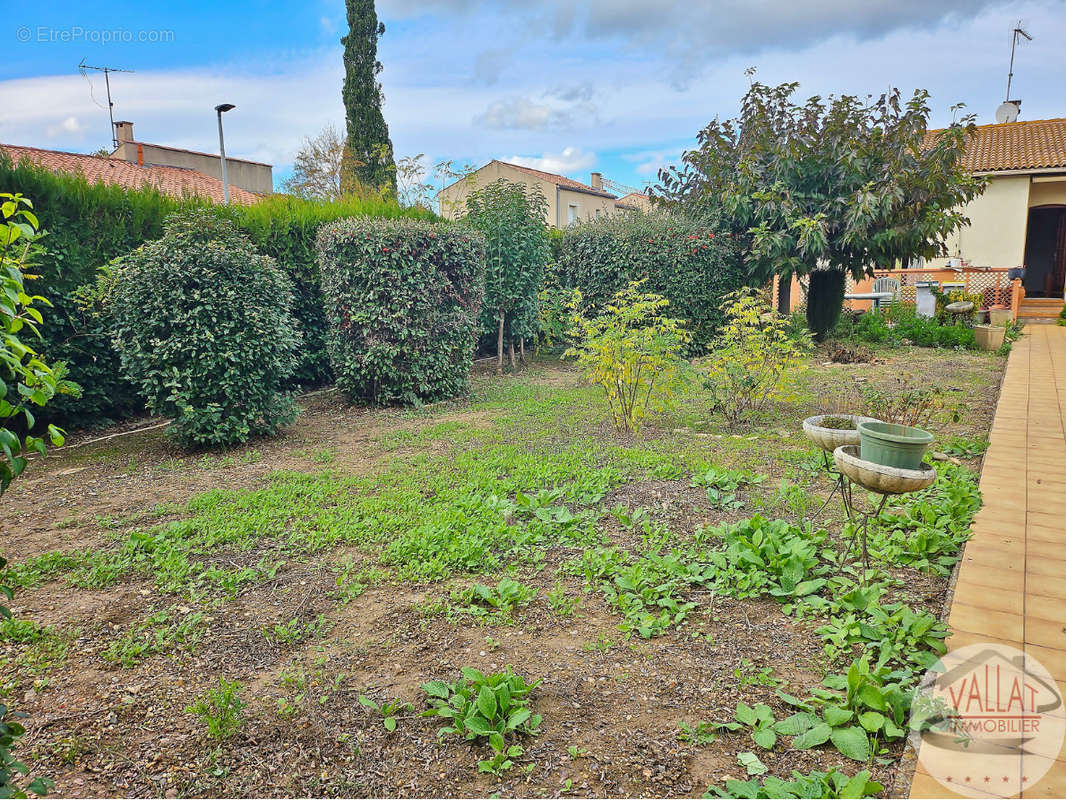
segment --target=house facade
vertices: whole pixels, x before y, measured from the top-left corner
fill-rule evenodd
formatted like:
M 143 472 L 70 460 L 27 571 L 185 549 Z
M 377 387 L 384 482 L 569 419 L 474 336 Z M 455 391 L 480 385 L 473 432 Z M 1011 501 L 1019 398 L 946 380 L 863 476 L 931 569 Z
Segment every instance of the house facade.
M 548 202 L 544 221 L 551 227 L 559 228 L 608 215 L 633 210 L 650 210 L 650 201 L 645 195 L 633 193 L 620 198 L 604 189 L 602 175 L 597 172 L 591 173 L 589 185 L 570 178 L 515 164 L 494 160 L 468 175 L 443 188 L 437 195 L 439 213 L 443 218 L 456 219 L 465 213 L 466 199 L 474 192 L 500 179 L 524 184 L 530 189 L 538 189 Z
M 924 266 L 1025 267 L 1022 282 L 1026 298 L 1061 301 L 1066 287 L 1066 118 L 979 125 L 967 149 L 965 165 L 972 173 L 989 178 L 986 190 L 963 210 L 971 222 L 946 241 L 948 257 L 928 261 Z

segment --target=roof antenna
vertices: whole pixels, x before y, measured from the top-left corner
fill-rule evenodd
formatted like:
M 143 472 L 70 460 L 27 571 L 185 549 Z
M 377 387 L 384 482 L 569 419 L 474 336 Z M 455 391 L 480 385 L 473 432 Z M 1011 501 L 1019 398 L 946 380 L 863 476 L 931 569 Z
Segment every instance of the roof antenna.
M 1013 76 L 1013 68 L 1015 53 L 1015 49 L 1020 36 L 1029 41 L 1033 40 L 1031 36 L 1021 27 L 1023 21 L 1019 20 L 1017 24 L 1012 31 L 1012 41 L 1010 63 L 1009 69 L 1005 102 L 1011 102 L 1011 88 Z
M 118 146 L 118 141 L 115 129 L 113 110 L 114 104 L 111 97 L 109 79 L 109 74 L 113 72 L 133 73 L 133 70 L 86 65 L 83 58 L 77 68 L 82 75 L 87 77 L 86 70 L 94 70 L 103 72 L 107 91 L 108 107 L 111 129 L 111 134 L 113 146 L 116 150 Z

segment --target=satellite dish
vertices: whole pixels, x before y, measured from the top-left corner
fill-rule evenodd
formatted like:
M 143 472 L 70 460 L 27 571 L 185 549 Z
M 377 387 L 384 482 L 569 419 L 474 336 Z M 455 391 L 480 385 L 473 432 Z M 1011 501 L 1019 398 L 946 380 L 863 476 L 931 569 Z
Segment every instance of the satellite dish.
M 1016 122 L 1019 116 L 1019 103 L 1016 101 L 1007 101 L 999 105 L 995 113 L 995 123 L 1007 123 Z

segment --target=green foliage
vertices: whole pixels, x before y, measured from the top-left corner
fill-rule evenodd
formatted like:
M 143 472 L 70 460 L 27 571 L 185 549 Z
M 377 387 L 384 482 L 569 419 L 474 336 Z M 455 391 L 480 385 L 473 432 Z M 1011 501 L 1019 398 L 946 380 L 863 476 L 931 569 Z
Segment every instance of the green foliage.
M 529 707 L 529 695 L 541 682 L 528 683 L 508 667 L 504 672 L 488 675 L 469 667 L 462 667 L 462 679 L 450 684 L 438 680 L 422 684 L 430 707 L 423 716 L 440 717 L 448 722 L 438 733 L 439 737 L 454 734 L 472 742 L 486 736 L 494 753 L 490 759 L 479 761 L 479 771 L 499 774 L 513 767 L 513 760 L 525 752 L 521 745 L 508 744 L 508 739 L 519 734 L 535 736 L 539 734 L 542 717 L 538 714 L 533 714 Z
M 494 587 L 476 583 L 464 589 L 453 590 L 450 597 L 456 606 L 455 610 L 486 621 L 503 622 L 512 620 L 515 611 L 529 604 L 537 594 L 537 590 L 526 586 L 510 578 L 505 576 Z
M 670 305 L 667 299 L 656 294 L 640 292 L 641 282 L 633 282 L 617 292 L 600 314 L 590 317 L 581 309 L 582 293 L 576 289 L 571 304 L 573 325 L 570 335 L 574 343 L 564 355 L 575 357 L 586 381 L 603 389 L 615 428 L 626 433 L 638 431 L 649 410 L 662 410 L 671 407 L 682 378 L 681 349 L 688 337 L 681 321 L 665 316 L 663 310 Z
M 858 315 L 849 313 L 842 316 L 833 331 L 834 336 L 861 340 L 875 344 L 899 345 L 905 343 L 910 343 L 916 346 L 974 350 L 977 346 L 973 330 L 965 325 L 952 322 L 942 322 L 935 317 L 924 317 L 917 314 L 914 303 L 895 303 L 881 313 L 867 312 Z
M 35 452 L 42 456 L 46 453 L 46 439 L 58 447 L 63 443 L 62 430 L 48 424 L 46 436 L 32 435 L 37 421 L 32 407 L 43 407 L 59 393 L 76 393 L 80 388 L 64 379 L 65 364 L 49 366 L 25 339 L 27 334 L 41 340 L 44 318 L 38 306 L 51 306 L 46 298 L 27 294 L 25 284 L 28 270 L 42 251 L 35 241 L 38 237 L 38 223 L 30 200 L 16 194 L 0 193 L 0 335 L 0 471 L 0 496 L 27 466 L 27 453 Z
M 219 676 L 218 687 L 207 691 L 185 709 L 186 713 L 197 715 L 207 726 L 208 736 L 219 740 L 230 738 L 238 732 L 244 723 L 243 711 L 248 705 L 238 694 L 243 688 L 240 682 L 227 680 Z
M 481 235 L 457 226 L 442 226 L 413 221 L 355 220 L 337 221 L 321 227 L 317 247 L 329 322 L 329 353 L 339 387 L 351 397 L 375 403 L 420 403 L 452 397 L 466 391 L 482 294 L 484 242 Z
M 232 223 L 204 211 L 190 211 L 170 217 L 163 237 L 116 261 L 117 277 L 111 299 L 116 343 L 125 373 L 138 385 L 150 409 L 173 420 L 166 434 L 183 446 L 217 446 L 243 442 L 253 435 L 273 434 L 295 417 L 295 404 L 281 389 L 294 368 L 299 336 L 291 313 L 291 285 L 274 260 L 256 253 L 249 240 Z
M 111 341 L 108 317 L 99 304 L 98 270 L 113 260 L 162 235 L 164 218 L 179 210 L 209 206 L 203 198 L 175 199 L 149 187 L 133 190 L 117 185 L 90 183 L 80 174 L 56 173 L 27 161 L 15 165 L 0 152 L 0 187 L 35 198 L 42 229 L 47 230 L 47 251 L 40 253 L 34 271 L 40 275 L 39 292 L 55 305 L 39 349 L 47 362 L 67 362 L 70 379 L 83 387 L 81 396 L 56 396 L 43 417 L 60 425 L 92 426 L 142 413 L 145 404 L 134 385 L 125 379 Z M 289 385 L 319 385 L 332 379 L 325 343 L 327 326 L 313 247 L 319 225 L 343 217 L 409 217 L 431 219 L 435 216 L 422 208 L 402 209 L 393 201 L 370 195 L 345 197 L 334 202 L 314 201 L 274 194 L 251 206 L 212 207 L 212 211 L 229 219 L 245 232 L 262 254 L 273 257 L 290 278 L 294 288 L 293 311 L 305 340 Z
M 723 307 L 727 320 L 712 352 L 699 366 L 712 399 L 713 408 L 724 415 L 732 426 L 746 417 L 764 412 L 771 402 L 791 399 L 796 376 L 805 366 L 804 356 L 809 347 L 809 337 L 797 339 L 790 335 L 788 321 L 776 313 L 766 302 L 763 296 L 752 290 L 741 290 L 728 296 Z
M 538 188 L 527 188 L 526 184 L 500 179 L 470 194 L 467 199 L 465 221 L 485 237 L 485 293 L 480 316 L 481 337 L 495 341 L 497 346 L 497 372 L 502 371 L 504 343 L 530 339 L 536 334 L 538 319 L 538 296 L 542 289 L 545 268 L 550 255 L 545 216 L 548 202 Z
M 816 341 L 822 341 L 835 326 L 841 315 L 845 293 L 845 273 L 838 269 L 813 270 L 809 276 L 809 282 L 806 311 L 808 326 Z
M 632 281 L 645 281 L 646 291 L 661 295 L 669 301 L 673 314 L 684 320 L 690 335 L 688 353 L 702 353 L 711 343 L 723 319 L 721 308 L 724 296 L 747 284 L 734 238 L 718 227 L 682 216 L 656 212 L 606 216 L 566 228 L 559 243 L 555 270 L 559 285 L 569 289 L 578 288 L 591 306 L 600 307 Z
M 183 611 L 175 607 L 152 612 L 143 620 L 134 625 L 121 636 L 113 640 L 102 654 L 105 660 L 118 663 L 125 668 L 131 668 L 149 655 L 177 651 L 191 652 L 203 635 L 207 623 L 203 612 Z
M 870 780 L 871 774 L 869 770 L 864 770 L 851 777 L 835 768 L 831 768 L 828 772 L 813 771 L 806 775 L 794 770 L 790 780 L 769 776 L 763 779 L 741 780 L 727 780 L 724 788 L 712 786 L 703 797 L 732 798 L 763 798 L 775 800 L 781 798 L 863 798 L 878 796 L 884 789 L 881 784 Z
M 905 102 L 897 89 L 870 100 L 852 96 L 812 97 L 800 106 L 791 99 L 799 84 L 790 82 L 773 88 L 754 81 L 743 100 L 739 119 L 712 121 L 698 136 L 699 148 L 684 154 L 681 166 L 660 171 L 660 185 L 652 192 L 668 206 L 692 213 L 719 214 L 750 241 L 746 262 L 752 278 L 765 283 L 775 273 L 786 279 L 795 274 L 806 274 L 819 267 L 851 272 L 857 280 L 874 264 L 892 264 L 898 259 L 941 256 L 946 236 L 968 222 L 961 209 L 984 189 L 985 179 L 971 175 L 962 160 L 974 128 L 971 114 L 928 141 L 929 93 L 921 89 Z
M 22 779 L 29 776 L 29 768 L 12 754 L 19 740 L 25 734 L 25 728 L 14 718 L 22 715 L 11 712 L 5 704 L 0 704 L 0 797 L 11 798 L 25 798 L 28 791 L 43 797 L 54 785 L 50 779 L 43 777 L 32 778 L 26 785 L 22 786 Z
M 342 164 L 342 192 L 351 193 L 361 184 L 396 195 L 396 168 L 389 131 L 381 110 L 383 96 L 378 77 L 383 67 L 377 59 L 378 40 L 384 34 L 385 26 L 378 21 L 374 0 L 345 0 L 349 33 L 341 39 L 344 48 L 343 61 L 345 72 L 342 95 L 346 119 L 346 143 Z
M 376 712 L 382 716 L 385 729 L 390 732 L 395 731 L 397 726 L 397 715 L 415 710 L 411 704 L 400 700 L 383 700 L 379 704 L 364 694 L 360 694 L 358 698 L 359 703 L 369 709 Z
M 1060 312 L 1057 319 L 1056 323 L 1058 326 L 1062 326 L 1066 327 L 1066 305 Z

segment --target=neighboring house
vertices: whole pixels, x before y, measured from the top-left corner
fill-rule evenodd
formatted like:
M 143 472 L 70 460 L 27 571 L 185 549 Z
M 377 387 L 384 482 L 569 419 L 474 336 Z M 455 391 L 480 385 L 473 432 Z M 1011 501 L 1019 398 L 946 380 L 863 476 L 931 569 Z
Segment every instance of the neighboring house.
M 1026 297 L 1062 300 L 1066 281 L 1066 118 L 979 125 L 968 147 L 964 165 L 976 175 L 988 176 L 989 183 L 985 191 L 964 208 L 971 222 L 945 242 L 953 265 L 965 264 L 977 267 L 1025 267 L 1023 282 Z M 948 259 L 935 259 L 924 265 L 930 267 L 945 266 Z
M 162 193 L 177 198 L 196 195 L 218 203 L 223 203 L 223 186 L 219 178 L 186 167 L 139 164 L 114 157 L 98 156 L 12 145 L 0 144 L 0 152 L 4 153 L 15 163 L 28 161 L 52 171 L 83 175 L 90 183 L 116 184 L 134 190 L 150 185 Z M 236 204 L 249 205 L 263 200 L 263 196 L 230 184 L 230 201 Z
M 133 122 L 119 120 L 115 125 L 115 135 L 119 144 L 110 157 L 141 166 L 164 166 L 190 169 L 221 180 L 221 159 L 219 155 L 136 141 L 133 135 Z M 236 158 L 226 155 L 227 179 L 231 188 L 235 186 L 256 194 L 270 194 L 273 190 L 272 165 Z
M 575 223 L 629 210 L 650 208 L 650 200 L 644 195 L 633 193 L 621 199 L 604 189 L 602 175 L 597 172 L 591 173 L 590 184 L 585 184 L 567 177 L 497 160 L 493 161 L 439 191 L 437 197 L 440 215 L 451 220 L 463 215 L 467 198 L 475 191 L 500 179 L 523 183 L 531 189 L 539 189 L 547 201 L 546 222 L 551 227 L 562 228 Z

